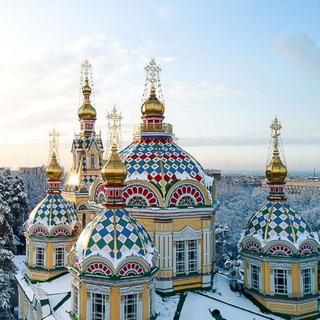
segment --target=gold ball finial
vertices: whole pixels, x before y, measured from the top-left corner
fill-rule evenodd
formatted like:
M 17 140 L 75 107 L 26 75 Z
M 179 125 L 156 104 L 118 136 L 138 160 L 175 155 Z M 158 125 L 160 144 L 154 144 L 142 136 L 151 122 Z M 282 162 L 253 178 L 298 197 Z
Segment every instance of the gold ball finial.
M 164 114 L 165 108 L 163 103 L 157 98 L 156 94 L 156 90 L 154 86 L 152 86 L 150 90 L 150 95 L 148 99 L 142 104 L 141 109 L 142 116 L 163 116 Z
M 127 171 L 124 166 L 119 156 L 117 146 L 115 142 L 114 142 L 111 149 L 111 153 L 109 158 L 107 162 L 104 166 L 101 171 L 101 175 L 106 185 L 123 185 L 127 175 Z
M 55 152 L 53 150 L 50 163 L 46 170 L 47 180 L 50 181 L 60 181 L 61 179 L 62 173 L 62 169 L 57 160 L 57 157 Z
M 89 85 L 89 81 L 87 76 L 85 79 L 85 84 L 82 88 L 82 91 L 84 95 L 87 94 L 91 94 L 92 90 L 90 86 Z

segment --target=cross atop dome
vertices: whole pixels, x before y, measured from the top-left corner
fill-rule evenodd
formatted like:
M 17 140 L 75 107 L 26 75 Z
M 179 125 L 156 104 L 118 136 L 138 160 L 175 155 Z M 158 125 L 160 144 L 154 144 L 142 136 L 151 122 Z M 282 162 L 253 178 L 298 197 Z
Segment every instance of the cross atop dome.
M 280 131 L 282 127 L 276 116 L 270 127 L 272 131 L 273 145 L 273 151 L 271 159 L 268 164 L 266 170 L 266 175 L 268 182 L 269 188 L 270 190 L 268 199 L 280 199 L 285 200 L 286 198 L 283 192 L 283 187 L 285 183 L 285 179 L 287 174 L 287 169 L 281 158 L 279 154 L 279 141 Z
M 92 65 L 90 64 L 88 60 L 85 60 L 82 64 L 81 66 L 82 70 L 82 72 L 85 76 L 87 78 L 90 72 L 90 75 L 92 70 Z
M 108 112 L 106 117 L 108 121 L 108 141 L 106 153 L 106 159 L 109 156 L 113 142 L 116 142 L 117 145 L 120 150 L 122 149 L 121 127 L 121 121 L 123 118 L 121 113 L 116 106 L 115 104 L 114 107 Z
M 151 89 L 154 88 L 159 100 L 164 104 L 164 102 L 161 84 L 160 79 L 160 73 L 161 69 L 157 63 L 156 63 L 154 58 L 151 58 L 150 62 L 146 65 L 145 70 L 147 74 L 144 91 L 143 93 L 142 100 L 142 104 L 148 99 Z
M 50 152 L 49 157 L 50 157 L 54 152 L 56 156 L 58 160 L 59 159 L 58 140 L 60 135 L 59 131 L 56 131 L 54 127 L 52 131 L 49 131 L 50 143 Z M 49 158 L 49 161 L 50 161 L 51 158 Z

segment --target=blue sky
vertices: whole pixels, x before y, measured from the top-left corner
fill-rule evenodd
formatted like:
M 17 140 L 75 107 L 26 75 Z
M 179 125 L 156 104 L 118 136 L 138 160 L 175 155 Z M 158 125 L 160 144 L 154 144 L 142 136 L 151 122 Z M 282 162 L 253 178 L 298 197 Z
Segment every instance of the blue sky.
M 93 67 L 96 106 L 98 117 L 95 128 L 107 137 L 105 116 L 115 103 L 122 112 L 123 118 L 122 126 L 123 147 L 131 142 L 134 124 L 140 123 L 140 104 L 145 78 L 144 66 L 153 56 L 162 68 L 161 79 L 166 108 L 166 121 L 172 124 L 179 139 L 179 144 L 208 168 L 219 168 L 223 170 L 264 170 L 268 153 L 271 122 L 276 114 L 283 125 L 282 138 L 289 172 L 297 170 L 320 171 L 320 31 L 319 27 L 320 1 L 269 0 L 243 1 L 214 0 L 202 1 L 37 1 L 36 0 L 0 2 L 0 36 L 2 43 L 0 54 L 0 86 L 2 90 L 2 102 L 0 124 L 3 135 L 0 144 L 1 159 L 0 166 L 20 167 L 47 164 L 49 152 L 49 132 L 54 126 L 60 133 L 60 160 L 67 170 L 71 163 L 70 147 L 74 133 L 79 131 L 78 120 L 80 65 L 87 58 Z

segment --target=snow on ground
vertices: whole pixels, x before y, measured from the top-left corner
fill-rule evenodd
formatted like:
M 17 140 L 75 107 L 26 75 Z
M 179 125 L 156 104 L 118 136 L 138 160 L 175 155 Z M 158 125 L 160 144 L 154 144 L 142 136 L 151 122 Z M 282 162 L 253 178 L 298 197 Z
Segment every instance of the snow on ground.
M 269 314 L 264 314 L 248 299 L 238 293 L 231 291 L 229 287 L 229 279 L 225 276 L 218 274 L 214 275 L 213 287 L 213 291 L 202 291 L 188 292 L 186 299 L 181 312 L 180 320 L 199 320 L 197 319 L 206 320 L 213 320 L 209 310 L 219 309 L 222 317 L 228 320 L 240 319 L 253 320 L 267 320 L 265 319 L 283 320 L 283 318 Z M 212 297 L 221 301 L 221 302 L 196 294 L 199 292 Z M 245 311 L 238 308 L 239 307 L 249 310 L 249 311 Z M 224 303 L 225 302 L 234 305 L 234 307 Z M 256 314 L 249 312 L 252 311 L 258 314 Z
M 158 314 L 157 319 L 158 320 L 166 320 L 173 319 L 180 297 L 180 293 L 173 296 L 167 297 L 161 297 L 160 295 L 156 294 L 155 305 L 156 313 Z
M 17 271 L 21 273 L 25 268 L 25 263 L 24 265 L 25 257 L 27 256 L 23 255 L 15 255 L 13 260 L 18 269 L 19 270 Z

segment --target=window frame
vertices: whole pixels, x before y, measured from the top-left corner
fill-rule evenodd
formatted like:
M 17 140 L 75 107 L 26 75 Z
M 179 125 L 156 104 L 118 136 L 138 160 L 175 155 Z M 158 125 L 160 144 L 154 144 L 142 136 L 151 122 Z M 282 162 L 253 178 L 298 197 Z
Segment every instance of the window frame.
M 287 295 L 288 293 L 288 270 L 284 269 L 274 269 L 274 290 L 275 294 L 283 295 Z
M 175 240 L 175 274 L 179 275 L 180 274 L 187 274 L 199 271 L 199 255 L 198 251 L 199 241 L 198 239 L 191 239 L 187 240 Z

